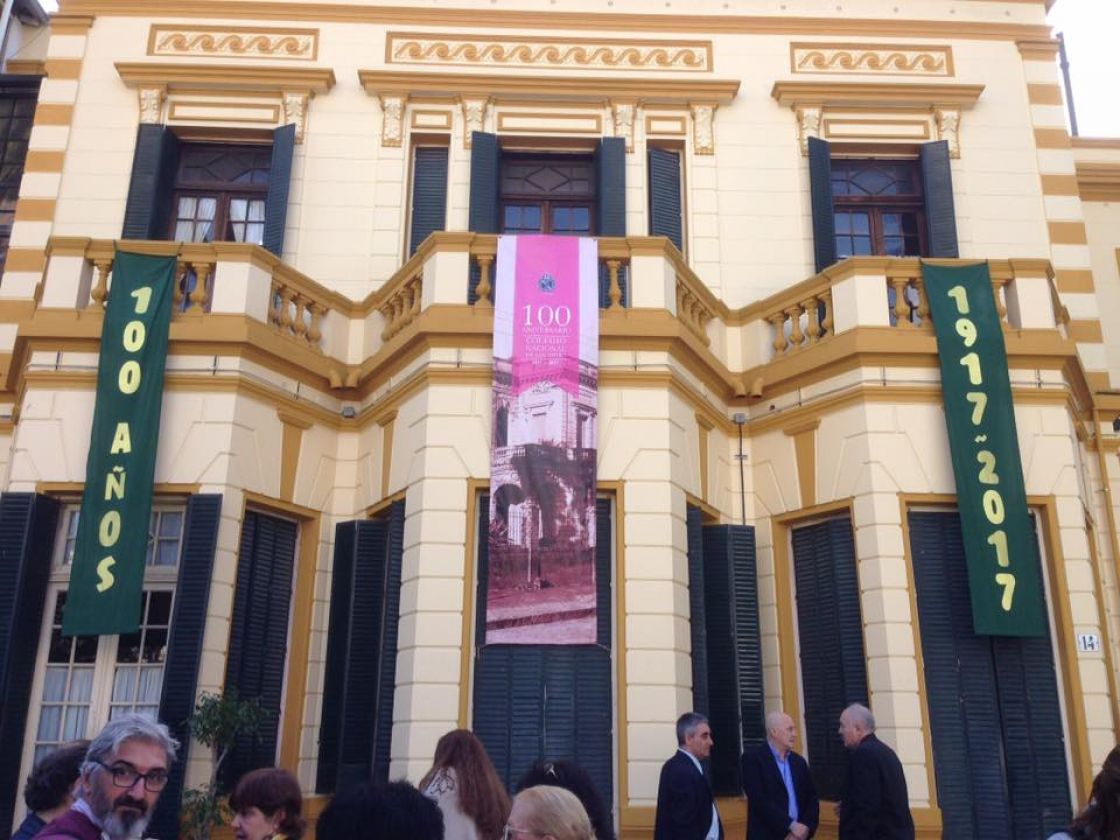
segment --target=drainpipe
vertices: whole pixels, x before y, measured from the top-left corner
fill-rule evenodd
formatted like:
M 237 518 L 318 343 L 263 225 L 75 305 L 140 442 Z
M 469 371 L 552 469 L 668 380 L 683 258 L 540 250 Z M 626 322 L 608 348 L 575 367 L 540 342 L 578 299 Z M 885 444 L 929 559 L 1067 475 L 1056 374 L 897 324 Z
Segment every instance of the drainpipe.
M 1078 125 L 1069 69 L 1069 65 L 1063 33 L 1057 33 L 1057 38 L 1059 45 L 1060 66 L 1063 79 L 1066 100 L 1071 129 L 1071 135 L 1075 137 L 1079 135 Z
M 739 449 L 738 456 L 740 477 L 741 493 L 741 524 L 746 527 L 745 488 L 745 470 L 744 465 L 745 457 L 743 447 L 743 430 L 746 420 L 746 415 L 743 413 L 735 413 L 732 419 L 738 428 L 738 435 Z

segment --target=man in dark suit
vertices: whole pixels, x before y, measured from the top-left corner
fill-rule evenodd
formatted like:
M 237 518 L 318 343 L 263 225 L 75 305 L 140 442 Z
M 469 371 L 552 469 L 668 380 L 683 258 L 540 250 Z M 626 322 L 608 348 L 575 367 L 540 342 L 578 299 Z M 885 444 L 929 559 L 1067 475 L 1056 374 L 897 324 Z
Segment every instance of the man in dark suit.
M 909 807 L 907 787 L 901 763 L 894 751 L 875 736 L 875 720 L 870 710 L 859 704 L 852 704 L 841 715 L 839 733 L 849 751 L 849 770 L 839 806 L 839 840 L 914 840 L 915 829 Z
M 689 712 L 681 716 L 676 723 L 678 752 L 663 765 L 659 781 L 654 840 L 722 840 L 724 835 L 709 783 L 703 772 L 700 762 L 708 758 L 712 747 L 711 731 L 706 718 L 698 713 Z
M 782 712 L 770 712 L 766 718 L 767 740 L 761 745 L 746 751 L 741 758 L 741 781 L 748 800 L 747 821 L 747 840 L 806 840 L 815 834 L 819 819 L 819 806 L 816 789 L 805 759 L 792 750 L 797 736 L 793 718 Z

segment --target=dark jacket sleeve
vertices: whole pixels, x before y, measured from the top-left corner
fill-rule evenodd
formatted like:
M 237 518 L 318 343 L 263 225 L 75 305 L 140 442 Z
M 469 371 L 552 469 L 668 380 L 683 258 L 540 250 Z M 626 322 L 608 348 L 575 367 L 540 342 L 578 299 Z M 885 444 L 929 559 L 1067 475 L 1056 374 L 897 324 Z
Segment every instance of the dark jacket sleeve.
M 667 764 L 662 774 L 658 800 L 658 810 L 665 808 L 666 819 L 664 825 L 671 830 L 671 839 L 692 837 L 696 829 L 700 804 L 697 794 L 699 788 L 690 777 L 675 763 Z
M 807 763 L 803 757 L 793 754 L 793 759 L 800 775 L 795 788 L 799 798 L 799 821 L 809 828 L 811 837 L 815 833 L 819 825 L 819 801 L 816 787 Z
M 788 808 L 775 796 L 768 794 L 764 780 L 763 753 L 758 749 L 752 749 L 743 754 L 741 761 L 741 773 L 743 788 L 748 800 L 748 807 L 751 823 L 760 822 L 771 834 L 784 836 L 792 823 L 788 814 Z
M 873 837 L 875 831 L 877 815 L 881 812 L 883 794 L 877 758 L 870 749 L 858 748 L 850 751 L 849 777 L 841 807 L 842 840 Z

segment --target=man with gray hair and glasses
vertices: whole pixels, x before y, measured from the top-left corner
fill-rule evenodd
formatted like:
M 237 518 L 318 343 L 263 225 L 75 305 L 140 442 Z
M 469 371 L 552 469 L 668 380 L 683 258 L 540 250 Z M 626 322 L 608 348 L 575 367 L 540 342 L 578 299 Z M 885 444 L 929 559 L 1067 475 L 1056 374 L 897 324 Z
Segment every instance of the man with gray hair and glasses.
M 81 769 L 78 798 L 71 809 L 51 822 L 36 836 L 36 840 L 134 840 L 142 837 L 159 796 L 168 783 L 170 766 L 174 762 L 179 744 L 170 734 L 166 726 L 144 715 L 127 713 L 111 720 L 91 742 Z
M 868 708 L 860 704 L 851 704 L 841 714 L 839 732 L 849 756 L 849 769 L 839 805 L 839 840 L 915 840 L 915 829 L 909 806 L 907 785 L 901 763 L 894 751 L 875 736 L 875 718 Z

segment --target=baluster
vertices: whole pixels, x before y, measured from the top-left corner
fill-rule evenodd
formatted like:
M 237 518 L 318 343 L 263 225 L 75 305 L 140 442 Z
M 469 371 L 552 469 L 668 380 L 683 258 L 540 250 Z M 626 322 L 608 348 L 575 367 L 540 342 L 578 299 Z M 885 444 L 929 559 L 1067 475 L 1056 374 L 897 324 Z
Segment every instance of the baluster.
M 278 327 L 280 325 L 281 315 L 280 286 L 274 281 L 271 285 L 270 289 L 269 308 L 268 316 L 270 324 Z
M 419 315 L 422 303 L 422 274 L 418 273 L 414 278 L 410 285 L 411 301 L 411 306 L 408 319 L 408 323 L 412 323 Z
M 104 307 L 108 292 L 108 279 L 111 269 L 113 260 L 109 259 L 94 260 L 97 273 L 97 281 L 95 286 L 91 292 L 91 296 L 90 308 L 99 307 Z
M 189 269 L 189 264 L 184 260 L 178 260 L 176 268 L 173 293 L 174 311 L 180 311 L 182 307 L 185 280 Z
M 823 305 L 823 317 L 821 321 L 822 332 L 826 335 L 831 335 L 833 332 L 833 318 L 831 289 L 828 289 L 820 294 L 820 301 Z
M 992 277 L 993 294 L 998 316 L 1000 321 L 1006 321 L 1006 308 L 1004 304 L 1002 292 L 1007 280 L 1003 278 L 996 278 Z
M 321 320 L 325 313 L 325 308 L 320 304 L 313 302 L 309 303 L 310 319 L 310 324 L 308 330 L 307 337 L 310 343 L 314 345 L 318 345 L 322 337 L 321 326 Z
M 918 294 L 918 302 L 917 313 L 923 327 L 931 327 L 929 302 L 926 288 L 924 284 L 924 280 L 920 274 L 914 280 L 914 286 Z
M 205 311 L 208 305 L 210 296 L 209 291 L 209 280 L 212 268 L 212 265 L 208 263 L 198 263 L 194 265 L 196 276 L 196 285 L 190 296 L 190 300 L 192 305 L 192 309 L 196 309 L 200 312 Z
M 295 315 L 293 325 L 293 329 L 294 333 L 297 338 L 305 338 L 307 331 L 307 324 L 305 314 L 308 301 L 303 295 L 296 294 L 293 300 L 295 307 Z
M 906 291 L 908 283 L 908 278 L 902 277 L 891 277 L 889 281 L 895 292 L 894 314 L 896 318 L 897 326 L 905 328 L 913 326 L 909 319 L 910 314 L 909 303 L 906 298 Z
M 810 345 L 815 343 L 819 340 L 821 335 L 820 316 L 816 297 L 812 297 L 800 304 L 808 316 L 807 333 Z
M 804 333 L 801 328 L 800 319 L 801 311 L 800 306 L 796 305 L 785 310 L 786 315 L 789 317 L 791 323 L 790 346 L 790 350 L 799 348 L 804 338 Z
M 283 332 L 288 332 L 292 326 L 292 318 L 290 308 L 291 307 L 292 291 L 285 286 L 280 286 L 279 291 L 279 320 L 278 325 Z
M 487 306 L 491 305 L 490 297 L 492 291 L 490 277 L 490 267 L 493 260 L 493 255 L 477 255 L 477 261 L 479 266 L 480 272 L 479 282 L 476 288 L 477 301 L 475 305 Z
M 386 342 L 390 339 L 392 334 L 391 330 L 392 326 L 392 302 L 390 301 L 379 309 L 384 321 L 384 326 L 381 335 L 382 342 Z
M 609 283 L 608 294 L 609 304 L 608 309 L 614 309 L 621 308 L 622 293 L 619 280 L 620 260 L 607 260 Z
M 770 316 L 767 320 L 773 325 L 774 333 L 773 346 L 776 355 L 782 354 L 788 345 L 785 336 L 784 325 L 786 316 L 784 312 L 780 312 Z

